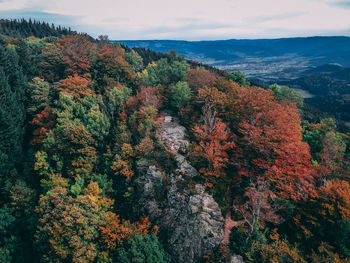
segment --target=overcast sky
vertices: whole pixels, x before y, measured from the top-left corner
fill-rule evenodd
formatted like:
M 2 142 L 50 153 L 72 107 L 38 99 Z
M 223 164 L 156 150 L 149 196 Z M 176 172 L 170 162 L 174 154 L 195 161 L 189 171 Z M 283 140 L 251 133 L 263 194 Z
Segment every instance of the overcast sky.
M 350 0 L 0 0 L 0 17 L 5 18 L 30 18 L 71 27 L 79 32 L 86 32 L 95 37 L 102 34 L 107 34 L 110 39 L 120 40 L 133 39 L 169 39 L 202 40 L 241 38 L 267 38 L 320 35 L 350 35 Z

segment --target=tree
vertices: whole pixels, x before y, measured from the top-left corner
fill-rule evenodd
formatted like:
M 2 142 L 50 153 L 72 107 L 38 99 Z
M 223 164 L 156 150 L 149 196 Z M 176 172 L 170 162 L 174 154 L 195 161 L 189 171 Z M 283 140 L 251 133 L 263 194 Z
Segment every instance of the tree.
M 231 137 L 235 145 L 228 158 L 219 159 L 219 168 L 222 160 L 229 169 L 220 169 L 214 172 L 215 176 L 221 173 L 222 183 L 213 183 L 214 187 L 221 190 L 217 192 L 225 193 L 226 206 L 225 235 L 224 242 L 227 242 L 230 231 L 233 227 L 243 223 L 246 227 L 247 238 L 251 237 L 252 233 L 267 221 L 277 223 L 281 221 L 276 212 L 279 208 L 276 201 L 280 198 L 296 200 L 303 199 L 309 196 L 317 196 L 311 171 L 311 165 L 308 145 L 302 141 L 299 112 L 292 102 L 278 102 L 274 97 L 272 91 L 268 91 L 255 87 L 241 87 L 231 82 L 231 90 L 225 85 L 225 93 L 216 89 L 201 88 L 198 93 L 197 103 L 210 103 L 222 109 L 216 114 L 226 119 L 233 133 Z M 214 119 L 213 114 L 206 114 L 208 118 L 207 124 L 209 128 Z M 236 213 L 237 219 L 233 222 L 231 215 L 232 208 Z M 207 149 L 203 151 L 208 155 L 211 151 Z M 226 185 L 226 189 L 222 189 L 222 185 Z M 214 149 L 221 149 L 217 145 Z M 223 145 L 227 142 L 225 138 Z M 232 196 L 233 191 L 236 195 Z
M 84 126 L 76 126 L 72 133 L 70 135 L 70 157 L 72 170 L 70 171 L 70 175 L 73 177 L 77 176 L 84 177 L 90 176 L 95 162 L 97 157 L 95 148 L 90 145 L 94 143 L 94 141 L 90 134 L 86 131 Z
M 143 60 L 141 56 L 136 52 L 133 50 L 129 51 L 131 52 L 126 52 L 125 55 L 125 59 L 133 69 L 135 72 L 140 71 L 143 67 Z
M 135 234 L 132 239 L 126 241 L 124 246 L 117 249 L 115 254 L 115 258 L 116 262 L 135 263 L 162 263 L 171 262 L 170 257 L 163 249 L 155 234 L 148 234 L 144 236 Z
M 30 99 L 27 107 L 27 111 L 30 115 L 34 115 L 40 112 L 47 106 L 49 106 L 50 98 L 49 96 L 51 87 L 49 83 L 40 78 L 36 77 L 35 78 L 34 77 L 30 83 L 29 81 L 29 93 Z
M 350 214 L 350 185 L 348 181 L 337 179 L 327 180 L 325 185 L 318 188 L 318 196 L 307 201 L 305 200 L 298 203 L 292 218 L 284 224 L 287 226 L 287 231 L 291 231 L 290 238 L 294 238 L 294 240 L 298 240 L 303 246 L 303 251 L 316 251 L 327 245 L 327 253 L 330 257 L 345 258 L 349 257 L 350 246 L 347 238 L 350 232 L 349 224 Z M 312 257 L 315 255 L 309 255 Z
M 132 166 L 130 158 L 134 155 L 132 147 L 130 144 L 124 143 L 121 149 L 121 153 L 120 154 L 116 154 L 112 163 L 111 168 L 115 173 L 116 177 L 117 176 L 121 175 L 129 179 L 134 175 L 133 169 L 132 171 Z
M 93 262 L 99 255 L 102 252 L 95 241 L 99 235 L 99 227 L 107 219 L 107 210 L 111 207 L 112 201 L 107 198 L 101 196 L 101 191 L 95 183 L 90 183 L 82 195 L 75 197 L 69 196 L 66 189 L 58 187 L 50 191 L 50 193 L 40 198 L 38 207 L 36 208 L 39 218 L 36 235 L 35 236 L 36 241 L 35 244 L 43 262 Z
M 93 94 L 93 90 L 92 90 L 87 86 L 89 86 L 89 82 L 87 79 L 74 74 L 74 76 L 69 76 L 65 79 L 60 81 L 62 83 L 63 87 L 59 87 L 58 90 L 71 94 L 77 99 L 81 98 L 81 97 Z
M 286 86 L 280 86 L 276 84 L 274 84 L 270 86 L 270 88 L 274 93 L 274 95 L 278 101 L 287 100 L 294 102 L 297 104 L 298 108 L 302 108 L 304 103 L 303 98 L 301 95 L 292 89 Z
M 111 88 L 115 87 L 119 83 L 129 86 L 133 86 L 136 78 L 136 74 L 133 69 L 129 66 L 128 62 L 124 59 L 125 51 L 120 46 L 109 44 L 111 45 L 105 45 L 101 50 L 99 54 L 96 62 L 94 75 L 96 80 L 97 88 L 99 92 L 103 94 L 106 88 Z
M 166 58 L 162 58 L 155 63 L 149 64 L 142 74 L 143 82 L 144 86 L 150 86 L 154 87 L 160 84 L 168 85 L 169 84 L 176 83 L 179 81 L 183 80 L 183 78 L 190 68 L 188 64 L 185 60 L 179 61 L 169 62 Z
M 63 56 L 63 62 L 66 66 L 66 75 L 74 75 L 76 74 L 88 78 L 90 77 L 90 69 L 91 69 L 89 56 L 93 46 L 91 42 L 89 41 L 87 36 L 77 34 L 75 35 L 69 35 L 65 36 L 57 41 L 57 46 L 62 50 Z
M 299 250 L 291 244 L 285 239 L 281 239 L 278 233 L 277 234 L 277 229 L 274 229 L 270 236 L 268 244 L 261 244 L 258 242 L 254 241 L 252 245 L 249 257 L 254 260 L 249 260 L 249 262 L 276 262 L 287 263 L 291 262 L 306 263 L 306 262 L 300 254 L 301 254 Z
M 102 242 L 104 242 L 108 249 L 114 250 L 114 249 L 123 245 L 125 241 L 130 239 L 137 234 L 143 236 L 144 236 L 151 232 L 158 233 L 158 229 L 155 225 L 152 229 L 151 224 L 147 217 L 141 218 L 140 222 L 132 223 L 127 220 L 120 220 L 118 215 L 109 214 L 105 223 L 99 228 L 101 232 L 102 238 Z
M 0 208 L 0 262 L 11 262 L 13 258 L 13 255 L 15 251 L 17 244 L 18 241 L 14 235 L 15 225 L 15 217 L 11 214 L 13 213 L 12 209 L 5 205 Z
M 40 113 L 36 114 L 33 120 L 32 119 L 32 124 L 35 128 L 33 131 L 33 137 L 30 143 L 34 146 L 36 145 L 41 146 L 46 138 L 48 132 L 52 131 L 54 127 L 55 123 L 55 117 L 50 106 L 46 106 Z
M 107 104 L 108 110 L 111 116 L 111 120 L 115 118 L 116 114 L 119 114 L 122 109 L 122 107 L 131 95 L 131 89 L 125 86 L 119 85 L 118 85 L 107 92 L 106 97 L 107 95 L 108 100 Z
M 187 82 L 191 89 L 195 92 L 204 87 L 213 87 L 216 81 L 217 77 L 217 75 L 209 71 L 198 68 L 194 69 L 190 69 L 184 77 L 184 80 Z
M 346 146 L 340 135 L 330 132 L 324 136 L 322 143 L 323 148 L 319 154 L 320 163 L 317 167 L 320 176 L 321 186 L 325 186 L 327 179 L 330 175 L 342 174 L 343 169 L 341 167 L 343 163 Z
M 249 81 L 247 80 L 245 75 L 239 71 L 235 71 L 233 72 L 232 72 L 227 75 L 227 79 L 229 79 L 237 83 L 241 86 L 246 86 L 250 85 Z
M 45 45 L 43 49 L 42 50 L 42 60 L 40 63 L 41 72 L 41 76 L 47 81 L 52 82 L 58 81 L 58 80 L 63 78 L 63 74 L 65 69 L 65 66 L 63 62 L 63 53 L 61 49 L 57 47 L 54 43 L 45 43 Z
M 250 177 L 254 181 L 261 177 L 267 179 L 272 186 L 271 190 L 275 193 L 286 198 L 299 199 L 315 194 L 311 172 L 311 167 L 309 149 L 307 144 L 301 141 L 301 134 L 300 119 L 298 111 L 293 104 L 282 104 L 277 102 L 273 97 L 271 91 L 267 91 L 254 87 L 248 89 L 239 87 L 238 89 L 237 96 L 233 102 L 233 109 L 239 117 L 238 129 L 237 131 L 240 135 L 237 140 L 237 146 L 240 148 L 239 155 L 233 155 L 233 161 L 239 170 L 239 174 Z
M 203 125 L 197 125 L 193 128 L 193 132 L 198 142 L 194 144 L 194 152 L 200 155 L 208 162 L 205 168 L 201 168 L 200 171 L 204 176 L 207 186 L 212 186 L 216 183 L 215 181 L 216 179 L 225 175 L 224 168 L 226 168 L 229 161 L 229 156 L 227 152 L 228 151 L 235 147 L 234 143 L 230 142 L 230 134 L 226 126 L 220 119 L 216 117 L 216 113 L 211 104 L 206 104 L 202 109 L 203 115 L 202 117 L 203 121 Z
M 191 98 L 191 90 L 188 85 L 185 81 L 181 81 L 172 86 L 171 101 L 172 105 L 179 111 L 183 108 L 190 102 Z
M 0 182 L 5 179 L 4 176 L 8 174 L 9 170 L 13 169 L 15 164 L 22 158 L 22 145 L 24 130 L 25 111 L 24 104 L 24 98 L 26 85 L 23 73 L 18 64 L 18 57 L 15 51 L 6 48 L 0 45 L 0 126 L 0 171 L 1 177 Z

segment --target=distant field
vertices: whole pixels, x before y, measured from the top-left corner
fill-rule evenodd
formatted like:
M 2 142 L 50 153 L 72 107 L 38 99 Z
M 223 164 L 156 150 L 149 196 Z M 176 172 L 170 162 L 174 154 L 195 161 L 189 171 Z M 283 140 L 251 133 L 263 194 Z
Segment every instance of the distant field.
M 309 37 L 307 38 L 262 39 L 256 40 L 234 40 L 202 41 L 185 41 L 163 40 L 147 40 L 117 41 L 130 47 L 142 47 L 152 49 L 156 51 L 165 52 L 172 50 L 176 50 L 179 54 L 183 54 L 187 59 L 196 60 L 217 67 L 226 71 L 241 71 L 251 78 L 258 78 L 266 80 L 283 79 L 287 80 L 296 78 L 311 67 L 316 67 L 325 64 L 338 64 L 344 66 L 350 66 L 350 37 Z

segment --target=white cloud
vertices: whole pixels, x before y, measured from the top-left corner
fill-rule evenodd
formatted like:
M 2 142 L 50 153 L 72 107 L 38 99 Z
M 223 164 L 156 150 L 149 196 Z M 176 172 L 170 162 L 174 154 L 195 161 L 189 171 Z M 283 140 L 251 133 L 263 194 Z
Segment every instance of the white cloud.
M 24 8 L 26 5 L 27 0 L 3 0 L 5 1 L 0 1 L 0 10 L 3 11 L 12 10 L 16 10 Z
M 94 35 L 107 34 L 113 39 L 150 39 L 154 38 L 199 39 L 232 38 L 251 38 L 289 36 L 295 35 L 300 36 L 316 34 L 350 34 L 350 10 L 343 4 L 348 1 L 329 0 L 215 0 L 132 0 L 34 0 L 26 2 L 25 0 L 13 0 L 11 1 L 0 2 L 0 10 L 18 9 L 25 8 L 38 9 L 38 11 L 74 17 L 78 24 L 70 26 L 79 30 L 83 29 Z

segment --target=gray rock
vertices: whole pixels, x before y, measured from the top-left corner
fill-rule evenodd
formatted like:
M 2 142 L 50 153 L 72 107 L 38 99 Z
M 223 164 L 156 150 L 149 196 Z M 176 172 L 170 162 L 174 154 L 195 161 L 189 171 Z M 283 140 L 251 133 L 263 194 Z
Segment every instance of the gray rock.
M 180 152 L 185 153 L 189 145 L 189 142 L 183 138 L 186 136 L 186 129 L 175 121 L 174 122 L 168 123 L 167 122 L 163 123 L 163 124 L 161 128 L 161 138 L 165 143 L 169 151 L 176 153 Z
M 177 164 L 178 167 L 177 167 L 176 171 L 179 173 L 189 177 L 194 177 L 199 175 L 199 174 L 196 169 L 192 166 L 190 164 L 183 155 L 179 154 L 175 155 L 175 157 Z
M 233 255 L 230 260 L 230 263 L 244 263 L 242 256 L 237 255 Z
M 149 166 L 146 170 L 139 162 L 138 169 L 141 175 L 136 177 L 135 183 L 139 196 L 139 201 L 142 205 L 143 212 L 150 214 L 151 219 L 156 218 L 162 214 L 162 212 L 159 208 L 158 203 L 155 198 L 155 193 L 162 188 L 162 175 L 160 171 L 154 166 Z
M 183 155 L 179 154 L 181 147 L 187 149 L 189 142 L 184 139 L 187 130 L 176 122 L 172 122 L 163 124 L 161 133 L 161 137 L 164 141 L 168 150 L 174 153 L 174 157 L 178 166 L 175 172 L 168 175 L 167 182 L 164 182 L 162 174 L 155 166 L 144 166 L 145 162 L 140 161 L 138 167 L 138 175 L 135 181 L 143 211 L 149 214 L 152 221 L 168 234 L 168 251 L 172 256 L 173 261 L 181 263 L 196 262 L 205 255 L 206 251 L 213 250 L 221 242 L 223 235 L 224 218 L 222 216 L 220 208 L 211 195 L 205 192 L 205 186 L 197 184 L 190 188 L 186 185 L 186 178 L 192 178 L 199 175 L 197 171 L 186 159 Z M 164 191 L 166 194 L 166 203 L 159 204 L 165 200 L 157 200 L 155 192 Z M 179 189 L 179 185 L 185 185 L 184 189 Z

